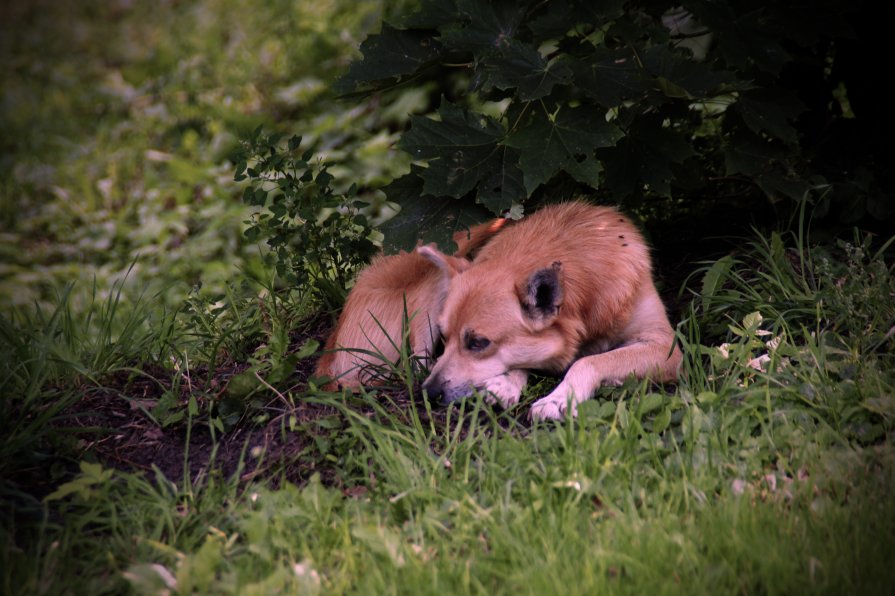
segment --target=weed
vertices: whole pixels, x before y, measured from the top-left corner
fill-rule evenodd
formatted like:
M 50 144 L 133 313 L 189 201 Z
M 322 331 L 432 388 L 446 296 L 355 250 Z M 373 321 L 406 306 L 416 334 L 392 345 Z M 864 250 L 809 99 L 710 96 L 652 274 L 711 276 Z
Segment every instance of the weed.
M 290 138 L 285 148 L 279 145 L 281 135 L 263 135 L 260 126 L 246 142 L 246 147 L 236 166 L 235 181 L 250 179 L 242 197 L 246 203 L 262 208 L 262 212 L 253 216 L 245 233 L 250 241 L 265 240 L 275 256 L 276 271 L 286 282 L 320 300 L 327 306 L 340 306 L 344 301 L 344 291 L 357 269 L 369 259 L 375 250 L 373 229 L 361 209 L 367 205 L 356 198 L 356 189 L 353 185 L 345 195 L 336 194 L 331 185 L 333 178 L 327 171 L 326 165 L 310 163 L 313 153 L 310 149 L 298 154 L 302 138 L 295 136 Z

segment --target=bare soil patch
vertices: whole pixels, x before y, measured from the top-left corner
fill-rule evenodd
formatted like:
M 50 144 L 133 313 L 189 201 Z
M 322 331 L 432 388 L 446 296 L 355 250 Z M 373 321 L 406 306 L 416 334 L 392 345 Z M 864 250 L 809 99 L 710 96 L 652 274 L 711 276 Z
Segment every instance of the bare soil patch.
M 71 408 L 69 424 L 78 427 L 82 450 L 106 466 L 129 472 L 143 472 L 151 476 L 159 474 L 178 484 L 186 479 L 185 472 L 194 483 L 212 474 L 227 479 L 238 473 L 241 482 L 261 479 L 275 485 L 285 481 L 301 484 L 317 473 L 325 484 L 339 486 L 349 494 L 357 488 L 347 478 L 337 459 L 324 457 L 318 441 L 332 442 L 349 424 L 337 408 L 310 400 L 297 402 L 286 409 L 274 394 L 269 396 L 272 414 L 261 424 L 247 415 L 224 433 L 211 431 L 206 417 L 198 416 L 191 425 L 183 421 L 164 427 L 151 417 L 152 408 L 169 388 L 170 371 L 159 368 L 140 375 L 121 373 L 104 380 L 101 387 L 85 387 L 82 398 Z M 207 370 L 199 369 L 191 372 L 191 383 L 181 385 L 179 399 L 182 408 L 194 397 L 202 412 L 214 395 L 190 388 L 214 387 L 224 396 L 229 379 L 247 369 L 247 364 L 231 363 L 217 368 L 209 380 Z M 386 398 L 381 403 L 389 414 L 401 420 L 416 405 L 422 423 L 442 430 L 449 423 L 445 408 L 433 407 L 430 415 L 421 400 L 414 404 L 406 389 L 379 389 Z M 305 388 L 316 363 L 315 358 L 302 361 L 287 385 L 293 394 L 298 394 Z M 290 342 L 296 349 L 311 338 L 323 342 L 331 327 L 328 322 L 314 324 L 306 331 L 294 335 Z M 366 417 L 377 416 L 374 409 L 355 400 L 352 407 Z M 468 415 L 461 430 L 464 434 L 474 422 Z

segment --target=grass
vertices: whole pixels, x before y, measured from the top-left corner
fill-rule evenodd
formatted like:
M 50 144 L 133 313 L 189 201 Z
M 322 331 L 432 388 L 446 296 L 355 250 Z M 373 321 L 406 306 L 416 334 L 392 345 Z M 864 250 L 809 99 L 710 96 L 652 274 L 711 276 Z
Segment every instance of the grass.
M 6 174 L 0 186 L 0 307 L 27 306 L 37 300 L 51 308 L 57 289 L 75 281 L 77 293 L 97 279 L 103 289 L 127 277 L 128 292 L 139 293 L 147 283 L 173 309 L 198 285 L 206 296 L 220 294 L 233 277 L 266 277 L 259 247 L 242 237 L 252 210 L 241 201 L 242 187 L 233 180 L 233 158 L 243 139 L 260 124 L 273 131 L 303 135 L 306 146 L 328 161 L 340 181 L 357 182 L 363 196 L 381 204 L 382 194 L 371 191 L 405 170 L 408 160 L 392 147 L 396 134 L 385 129 L 403 126 L 410 114 L 424 106 L 424 98 L 409 94 L 390 111 L 391 104 L 336 102 L 328 85 L 344 68 L 366 31 L 390 10 L 401 10 L 403 1 L 255 2 L 251 0 L 193 0 L 142 5 L 89 0 L 65 6 L 43 1 L 5 6 L 0 27 L 0 166 Z
M 26 516 L 7 502 L 4 530 L 4 592 L 55 592 L 65 586 L 77 592 L 174 590 L 180 593 L 358 592 L 573 593 L 887 593 L 891 556 L 895 551 L 895 456 L 891 444 L 895 389 L 890 314 L 891 269 L 882 256 L 846 243 L 834 250 L 810 249 L 793 238 L 790 246 L 772 236 L 768 244 L 760 238 L 735 260 L 708 264 L 679 331 L 687 362 L 676 390 L 631 380 L 620 388 L 605 388 L 580 408 L 578 420 L 532 426 L 524 415 L 528 405 L 546 390 L 544 379 L 528 389 L 520 406 L 508 412 L 494 411 L 477 398 L 443 411 L 405 392 L 416 387 L 407 355 L 389 371 L 405 389 L 341 396 L 274 382 L 279 398 L 250 402 L 243 422 L 220 434 L 217 441 L 237 440 L 251 417 L 267 413 L 285 435 L 314 435 L 314 444 L 268 469 L 268 480 L 209 472 L 176 479 L 117 471 L 82 458 L 79 473 L 67 477 Z M 173 426 L 196 432 L 216 414 L 178 400 L 186 416 Z M 835 289 L 847 283 L 867 290 L 861 306 L 840 312 Z M 288 420 L 310 404 L 325 409 L 327 416 L 303 423 Z M 303 466 L 310 476 L 301 486 L 285 481 L 290 466 Z M 245 446 L 238 470 L 264 454 Z M 849 272 L 847 282 L 819 275 L 830 267 Z M 53 317 L 29 335 L 39 346 Z M 262 378 L 276 367 L 257 367 Z M 284 320 L 267 318 L 268 325 L 283 326 Z M 274 357 L 258 352 L 258 365 Z M 38 391 L 52 405 L 56 396 Z

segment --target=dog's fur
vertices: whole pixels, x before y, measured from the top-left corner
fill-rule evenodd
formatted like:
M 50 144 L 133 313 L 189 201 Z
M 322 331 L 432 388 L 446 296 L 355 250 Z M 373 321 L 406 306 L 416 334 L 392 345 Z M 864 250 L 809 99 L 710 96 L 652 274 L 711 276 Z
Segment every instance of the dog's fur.
M 409 340 L 414 356 L 429 357 L 436 337 L 435 322 L 445 294 L 440 289 L 442 274 L 432 262 L 417 252 L 404 252 L 392 256 L 377 256 L 359 275 L 348 297 L 336 327 L 327 340 L 324 353 L 318 362 L 315 376 L 331 379 L 323 387 L 328 390 L 378 384 L 381 380 L 376 377 L 377 368 L 399 359 L 405 315 L 410 321 Z
M 383 364 L 397 361 L 401 344 L 406 301 L 406 316 L 410 320 L 409 341 L 413 356 L 429 359 L 438 336 L 435 327 L 446 293 L 447 283 L 439 268 L 417 251 L 389 256 L 378 255 L 359 275 L 351 291 L 335 328 L 325 344 L 324 353 L 319 360 L 314 376 L 329 379 L 322 387 L 327 390 L 335 390 L 341 387 L 357 388 L 363 385 L 376 385 L 382 381 L 376 374 Z M 453 257 L 444 256 L 444 265 L 460 270 L 469 266 L 468 260 L 504 228 L 508 220 L 497 219 L 456 233 L 452 237 L 458 248 Z M 432 244 L 429 249 L 438 251 Z
M 488 244 L 497 234 L 514 224 L 514 220 L 503 218 L 499 218 L 472 227 L 468 230 L 455 232 L 452 237 L 458 249 L 453 256 L 473 260 L 484 246 Z
M 537 419 L 562 418 L 569 406 L 575 416 L 577 403 L 589 398 L 601 384 L 619 383 L 630 375 L 662 382 L 675 380 L 681 356 L 674 344 L 674 334 L 652 279 L 650 256 L 645 241 L 631 222 L 614 209 L 573 202 L 545 207 L 489 239 L 479 251 L 472 265 L 460 264 L 428 245 L 416 250 L 437 266 L 446 287 L 443 308 L 437 320 L 446 347 L 424 385 L 430 397 L 441 396 L 446 403 L 467 396 L 477 389 L 493 396 L 505 409 L 518 402 L 530 368 L 566 374 L 555 390 L 532 405 L 531 416 Z

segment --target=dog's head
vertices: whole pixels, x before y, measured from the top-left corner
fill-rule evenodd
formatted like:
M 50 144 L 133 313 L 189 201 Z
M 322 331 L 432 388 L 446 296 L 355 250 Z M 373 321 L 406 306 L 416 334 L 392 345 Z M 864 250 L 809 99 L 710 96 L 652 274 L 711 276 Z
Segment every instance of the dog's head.
M 561 311 L 563 299 L 562 267 L 559 261 L 519 274 L 497 262 L 476 263 L 461 269 L 456 267 L 450 258 L 429 246 L 416 249 L 439 267 L 447 291 L 442 312 L 438 318 L 438 325 L 444 341 L 444 350 L 423 386 L 430 397 L 441 396 L 443 402 L 447 403 L 467 396 L 477 389 L 485 389 L 495 378 L 515 369 L 556 369 L 556 363 L 567 357 L 569 343 L 561 330 L 555 323 Z

